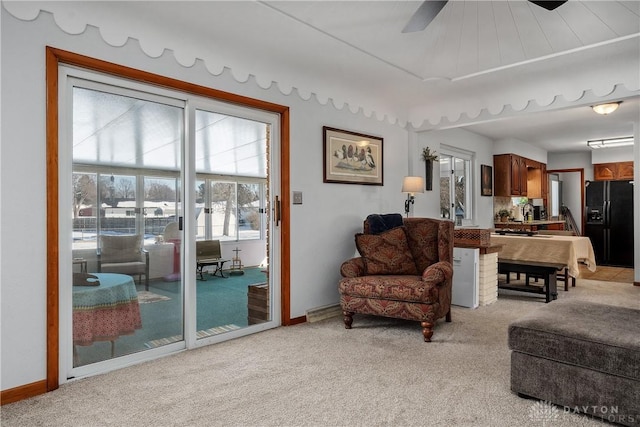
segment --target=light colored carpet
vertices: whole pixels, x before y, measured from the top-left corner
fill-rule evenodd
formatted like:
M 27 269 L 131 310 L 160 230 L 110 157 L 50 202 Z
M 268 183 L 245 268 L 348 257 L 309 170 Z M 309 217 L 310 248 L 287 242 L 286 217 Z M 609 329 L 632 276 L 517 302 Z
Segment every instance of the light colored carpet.
M 536 401 L 519 398 L 509 390 L 510 356 L 507 346 L 507 327 L 511 321 L 544 304 L 543 299 L 501 291 L 497 303 L 473 310 L 454 306 L 452 323 L 438 322 L 432 343 L 423 343 L 418 323 L 355 315 L 353 330 L 345 330 L 340 316 L 316 322 L 281 328 L 186 352 L 63 385 L 59 390 L 2 407 L 1 421 L 2 427 L 48 426 L 430 426 L 542 426 L 544 421 L 536 418 Z M 576 288 L 559 292 L 559 298 L 576 298 L 640 308 L 640 288 L 627 284 L 579 280 Z M 544 425 L 551 426 L 581 426 L 604 425 L 598 421 L 579 414 L 565 413 L 560 409 L 556 418 Z

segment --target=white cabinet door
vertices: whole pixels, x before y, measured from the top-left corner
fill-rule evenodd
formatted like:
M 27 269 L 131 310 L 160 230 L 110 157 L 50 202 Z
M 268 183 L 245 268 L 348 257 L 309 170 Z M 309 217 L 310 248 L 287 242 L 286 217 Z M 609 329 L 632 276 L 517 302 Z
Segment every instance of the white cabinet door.
M 454 248 L 453 265 L 454 272 L 452 290 L 452 304 L 465 307 L 474 308 L 478 307 L 479 293 L 479 249 Z

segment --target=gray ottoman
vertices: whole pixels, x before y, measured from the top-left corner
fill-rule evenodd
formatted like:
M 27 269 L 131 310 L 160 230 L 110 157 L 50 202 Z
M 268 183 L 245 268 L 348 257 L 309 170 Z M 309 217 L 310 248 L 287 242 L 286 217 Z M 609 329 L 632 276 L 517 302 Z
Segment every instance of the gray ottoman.
M 575 300 L 556 300 L 509 324 L 508 343 L 511 350 L 511 390 L 522 396 L 537 398 L 563 407 L 563 411 L 587 413 L 611 422 L 632 426 L 640 426 L 640 310 Z

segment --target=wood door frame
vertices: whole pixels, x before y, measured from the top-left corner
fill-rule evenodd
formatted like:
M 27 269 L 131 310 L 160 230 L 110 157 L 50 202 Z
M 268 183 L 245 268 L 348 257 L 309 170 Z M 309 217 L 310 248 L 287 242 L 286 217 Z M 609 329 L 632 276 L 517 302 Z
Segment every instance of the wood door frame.
M 46 155 L 47 200 L 46 204 L 47 246 L 47 312 L 46 316 L 47 326 L 46 383 L 44 388 L 36 386 L 29 388 L 29 394 L 33 395 L 54 390 L 59 387 L 59 208 L 58 152 L 59 148 L 59 114 L 58 91 L 59 65 L 63 64 L 75 66 L 144 83 L 156 85 L 242 106 L 263 110 L 279 114 L 281 135 L 280 148 L 280 160 L 281 238 L 280 266 L 281 270 L 281 322 L 284 327 L 293 323 L 290 317 L 290 116 L 289 107 L 230 93 L 116 64 L 47 46 L 46 51 Z
M 581 235 L 584 235 L 585 225 L 584 211 L 585 201 L 585 189 L 584 168 L 574 168 L 570 169 L 555 169 L 546 171 L 547 175 L 546 179 L 548 180 L 548 175 L 552 173 L 565 173 L 576 172 L 580 173 L 580 180 L 581 184 L 580 193 L 581 206 L 580 209 L 581 215 L 580 219 L 581 229 Z

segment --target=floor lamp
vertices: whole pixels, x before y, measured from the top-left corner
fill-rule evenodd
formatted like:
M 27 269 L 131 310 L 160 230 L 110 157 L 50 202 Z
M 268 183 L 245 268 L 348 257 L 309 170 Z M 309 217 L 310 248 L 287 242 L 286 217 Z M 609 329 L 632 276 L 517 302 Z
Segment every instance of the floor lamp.
M 414 203 L 415 193 L 424 193 L 424 182 L 422 177 L 416 176 L 407 176 L 403 178 L 403 183 L 401 192 L 407 193 L 407 198 L 405 201 L 405 213 L 408 218 L 410 210 L 410 205 Z

